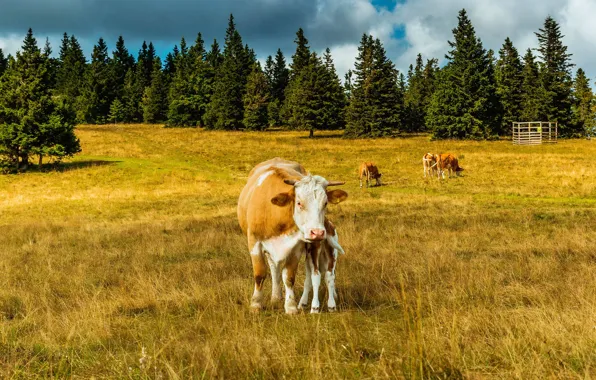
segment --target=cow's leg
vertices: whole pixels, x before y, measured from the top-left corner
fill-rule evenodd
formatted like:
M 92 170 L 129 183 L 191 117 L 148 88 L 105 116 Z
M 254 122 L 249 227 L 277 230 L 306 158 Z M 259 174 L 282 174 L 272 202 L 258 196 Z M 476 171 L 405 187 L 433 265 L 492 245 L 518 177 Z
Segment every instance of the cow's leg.
M 278 264 L 268 256 L 268 261 L 272 279 L 272 293 L 271 300 L 272 306 L 280 302 L 282 298 L 281 285 L 281 274 L 280 269 Z
M 328 291 L 328 311 L 333 313 L 336 309 L 336 303 L 335 296 L 336 298 L 335 281 L 335 270 L 337 255 L 337 250 L 333 248 L 329 247 L 330 251 L 325 253 L 325 259 L 321 263 L 320 268 L 326 268 L 325 279 Z
M 253 269 L 254 282 L 255 282 L 253 295 L 251 301 L 251 308 L 259 311 L 262 307 L 263 297 L 262 287 L 266 276 L 266 265 L 261 243 L 253 238 L 249 237 L 249 245 L 250 253 Z
M 308 302 L 310 293 L 312 286 L 311 276 L 309 263 L 310 257 L 310 253 L 307 251 L 305 263 L 305 276 L 304 287 L 302 295 L 299 304 L 299 309 L 304 309 L 308 306 Z
M 290 314 L 294 314 L 298 312 L 293 288 L 298 265 L 302 252 L 301 250 L 295 249 L 289 256 L 286 260 L 285 266 L 282 273 L 282 276 L 285 288 L 285 309 L 286 313 Z
M 362 181 L 362 174 L 360 177 L 360 188 L 364 187 L 363 186 Z
M 308 265 L 310 265 L 311 280 L 313 289 L 313 297 L 311 305 L 311 313 L 319 313 L 320 309 L 319 293 L 319 289 L 321 281 L 321 276 L 318 265 L 319 263 L 320 246 L 313 246 L 310 256 L 310 260 L 307 260 Z

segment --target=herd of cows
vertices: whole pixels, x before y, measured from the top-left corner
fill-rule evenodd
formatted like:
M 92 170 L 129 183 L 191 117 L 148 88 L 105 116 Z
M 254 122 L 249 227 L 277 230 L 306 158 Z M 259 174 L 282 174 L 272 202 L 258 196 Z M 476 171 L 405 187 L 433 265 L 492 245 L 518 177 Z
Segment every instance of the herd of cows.
M 338 254 L 345 253 L 340 245 L 336 228 L 326 216 L 327 203 L 338 204 L 349 196 L 344 190 L 328 188 L 346 183 L 338 181 L 330 181 L 318 175 L 312 175 L 299 163 L 278 158 L 274 158 L 256 165 L 250 172 L 238 201 L 237 214 L 240 226 L 247 239 L 253 269 L 254 287 L 251 303 L 252 310 L 263 309 L 263 284 L 269 267 L 272 279 L 272 305 L 282 301 L 281 283 L 285 288 L 285 299 L 284 306 L 286 313 L 293 314 L 307 307 L 312 289 L 311 313 L 318 313 L 321 307 L 318 293 L 321 281 L 325 280 L 328 290 L 327 309 L 331 312 L 336 310 L 335 271 Z M 438 178 L 463 171 L 453 153 L 437 154 L 426 153 L 423 158 L 424 176 L 436 174 Z M 373 162 L 363 162 L 359 170 L 360 188 L 364 179 L 368 188 L 374 179 L 377 185 L 381 185 L 381 174 Z M 299 262 L 303 254 L 306 258 L 305 265 L 306 273 L 303 292 L 298 304 L 293 289 Z

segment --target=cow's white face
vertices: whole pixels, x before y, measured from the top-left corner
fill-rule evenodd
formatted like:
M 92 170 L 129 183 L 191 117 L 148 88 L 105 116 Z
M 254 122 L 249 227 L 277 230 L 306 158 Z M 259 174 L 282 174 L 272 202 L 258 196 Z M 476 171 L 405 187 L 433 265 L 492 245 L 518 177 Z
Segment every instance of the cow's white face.
M 293 201 L 293 218 L 296 225 L 302 234 L 303 241 L 316 241 L 325 239 L 326 235 L 324 223 L 325 216 L 328 203 L 338 204 L 347 198 L 347 193 L 342 190 L 334 190 L 328 191 L 327 186 L 342 184 L 344 183 L 329 182 L 321 176 L 314 176 L 308 175 L 298 181 L 286 180 L 285 182 L 294 186 L 294 193 L 283 193 L 279 194 L 271 200 L 273 204 L 283 207 Z

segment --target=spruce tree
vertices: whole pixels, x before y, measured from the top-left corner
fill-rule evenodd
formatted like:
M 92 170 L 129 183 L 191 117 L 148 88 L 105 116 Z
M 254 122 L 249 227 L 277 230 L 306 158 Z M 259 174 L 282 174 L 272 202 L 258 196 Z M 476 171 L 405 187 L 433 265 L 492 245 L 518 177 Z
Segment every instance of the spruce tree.
M 114 98 L 113 88 L 114 88 L 110 59 L 108 55 L 108 48 L 103 38 L 100 38 L 98 42 L 93 48 L 92 59 L 88 69 L 82 98 L 86 122 L 101 124 L 105 122 L 108 115 L 110 106 Z
M 541 111 L 542 107 L 541 101 L 543 98 L 543 89 L 540 84 L 538 67 L 531 50 L 529 48 L 523 58 L 522 80 L 521 89 L 520 121 L 541 121 L 543 116 Z
M 284 55 L 280 49 L 278 49 L 274 60 L 271 56 L 267 59 L 267 67 L 271 67 L 265 71 L 268 75 L 271 92 L 271 97 L 268 108 L 268 112 L 269 122 L 271 126 L 275 125 L 279 126 L 284 124 L 281 115 L 281 109 L 286 97 L 286 89 L 288 86 L 290 74 L 289 70 L 287 67 Z
M 58 70 L 60 63 L 57 58 L 51 57 L 52 53 L 51 45 L 47 37 L 42 53 L 46 60 L 46 65 L 48 72 L 49 82 L 49 86 L 53 91 L 56 87 L 56 83 Z M 0 48 L 0 76 L 2 75 L 3 69 L 2 70 L 3 62 L 3 58 L 2 53 Z M 7 64 L 7 61 L 4 62 Z
M 499 52 L 499 58 L 495 75 L 496 79 L 496 88 L 503 110 L 503 117 L 501 127 L 497 132 L 501 135 L 510 135 L 512 131 L 512 123 L 520 120 L 522 99 L 523 67 L 517 50 L 508 36 Z
M 51 94 L 49 73 L 47 68 L 48 58 L 42 54 L 30 28 L 23 42 L 21 51 L 16 53 L 16 58 L 0 81 L 0 153 L 11 168 L 18 170 L 26 170 L 29 164 L 29 157 L 34 154 L 38 156 L 40 166 L 44 156 L 50 156 L 58 160 L 66 156 L 71 156 L 80 151 L 79 142 L 74 133 L 74 114 L 64 99 L 54 99 Z
M 108 117 L 108 121 L 112 122 L 116 124 L 116 123 L 124 121 L 126 118 L 126 109 L 123 103 L 117 98 L 111 103 L 110 109 Z
M 345 73 L 344 78 L 344 91 L 346 98 L 347 102 L 351 101 L 351 97 L 353 88 L 353 71 L 350 69 Z
M 593 132 L 595 125 L 595 118 L 596 116 L 594 106 L 595 105 L 594 96 L 587 77 L 583 69 L 579 68 L 576 73 L 573 89 L 573 122 L 575 129 L 589 135 L 593 134 Z
M 151 85 L 145 89 L 142 103 L 143 111 L 143 119 L 145 123 L 160 123 L 166 120 L 168 109 L 168 89 L 164 74 L 161 69 L 161 61 L 159 57 L 156 57 L 153 66 L 153 71 L 151 81 Z
M 260 65 L 258 62 L 253 65 L 253 69 L 248 78 L 246 89 L 243 100 L 244 104 L 244 125 L 247 130 L 264 130 L 268 124 L 267 116 L 268 104 L 270 96 L 270 90 L 267 78 Z
M 69 36 L 64 32 L 60 53 L 60 59 L 59 68 L 56 75 L 56 93 L 68 102 L 72 104 L 76 112 L 78 121 L 84 122 L 85 118 L 84 99 L 81 98 L 82 92 L 84 88 L 87 66 L 85 57 L 81 47 L 78 41 L 74 35 Z
M 0 78 L 2 75 L 6 70 L 8 66 L 8 58 L 4 56 L 2 49 L 0 47 Z
M 539 32 L 535 33 L 538 38 L 539 44 L 538 52 L 540 60 L 540 78 L 543 89 L 542 95 L 543 113 L 547 120 L 542 121 L 558 121 L 558 129 L 560 134 L 564 136 L 569 136 L 580 135 L 582 131 L 575 128 L 572 122 L 571 105 L 571 89 L 572 85 L 571 74 L 571 69 L 574 65 L 570 61 L 571 54 L 567 53 L 567 46 L 563 45 L 562 41 L 563 35 L 562 35 L 558 24 L 552 17 L 548 16 L 545 20 L 543 28 L 539 29 Z
M 217 71 L 217 80 L 214 84 L 214 90 L 205 119 L 207 128 L 229 130 L 239 130 L 244 128 L 243 122 L 244 114 L 243 103 L 242 99 L 245 92 L 248 74 L 252 63 L 250 53 L 242 43 L 242 39 L 235 25 L 233 15 L 230 15 L 225 41 L 223 56 L 223 60 Z
M 114 88 L 113 90 L 114 96 L 121 99 L 124 94 L 124 84 L 126 75 L 128 71 L 134 68 L 135 62 L 134 57 L 129 52 L 125 45 L 124 38 L 120 35 L 116 43 L 116 47 L 112 54 L 111 64 L 112 68 L 113 84 Z
M 345 94 L 343 90 L 341 82 L 337 74 L 330 50 L 331 49 L 327 48 L 323 57 L 323 66 L 320 71 L 321 79 L 320 78 L 321 104 L 321 124 L 317 129 L 327 129 L 332 130 L 343 129 L 345 126 L 345 117 L 344 113 L 346 104 Z
M 393 64 L 386 56 L 386 52 L 379 39 L 364 34 L 358 49 L 359 53 L 355 65 L 355 77 L 350 102 L 346 115 L 346 128 L 345 137 L 371 137 L 390 136 L 399 132 L 403 110 L 403 95 L 398 85 L 398 73 Z
M 423 60 L 421 54 L 418 54 L 416 60 L 416 66 L 410 65 L 407 78 L 407 89 L 404 96 L 405 108 L 405 112 L 406 116 L 404 122 L 404 130 L 410 132 L 424 131 L 425 121 L 424 122 L 425 114 L 423 94 L 424 80 L 423 74 L 424 68 Z
M 493 57 L 491 51 L 487 52 L 482 46 L 481 40 L 476 37 L 474 29 L 465 10 L 460 10 L 458 17 L 458 26 L 453 30 L 454 42 L 448 41 L 452 49 L 446 57 L 449 61 L 438 77 L 437 88 L 431 100 L 426 119 L 427 125 L 433 132 L 433 138 L 484 139 L 489 138 L 498 130 L 501 123 L 501 117 L 500 104 L 495 90 Z

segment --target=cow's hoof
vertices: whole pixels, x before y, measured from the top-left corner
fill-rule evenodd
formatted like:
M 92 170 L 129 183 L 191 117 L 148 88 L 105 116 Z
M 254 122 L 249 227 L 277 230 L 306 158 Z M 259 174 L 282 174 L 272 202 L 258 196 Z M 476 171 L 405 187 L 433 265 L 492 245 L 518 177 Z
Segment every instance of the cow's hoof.
M 291 307 L 286 307 L 286 314 L 290 314 L 291 315 L 296 314 L 298 313 L 298 309 L 294 306 L 289 306 Z
M 311 308 L 311 314 L 316 314 L 320 312 L 320 309 L 318 307 L 314 308 L 315 307 Z
M 250 306 L 250 311 L 254 313 L 259 313 L 262 309 L 263 308 L 261 304 L 253 303 Z
M 306 304 L 301 304 L 303 303 L 299 304 L 298 309 L 303 310 L 307 309 L 308 305 Z
M 273 308 L 277 308 L 281 306 L 283 303 L 283 302 L 282 298 L 273 298 L 272 296 L 271 301 L 271 305 Z
M 336 311 L 336 307 L 328 307 L 328 311 L 331 313 L 337 312 Z

